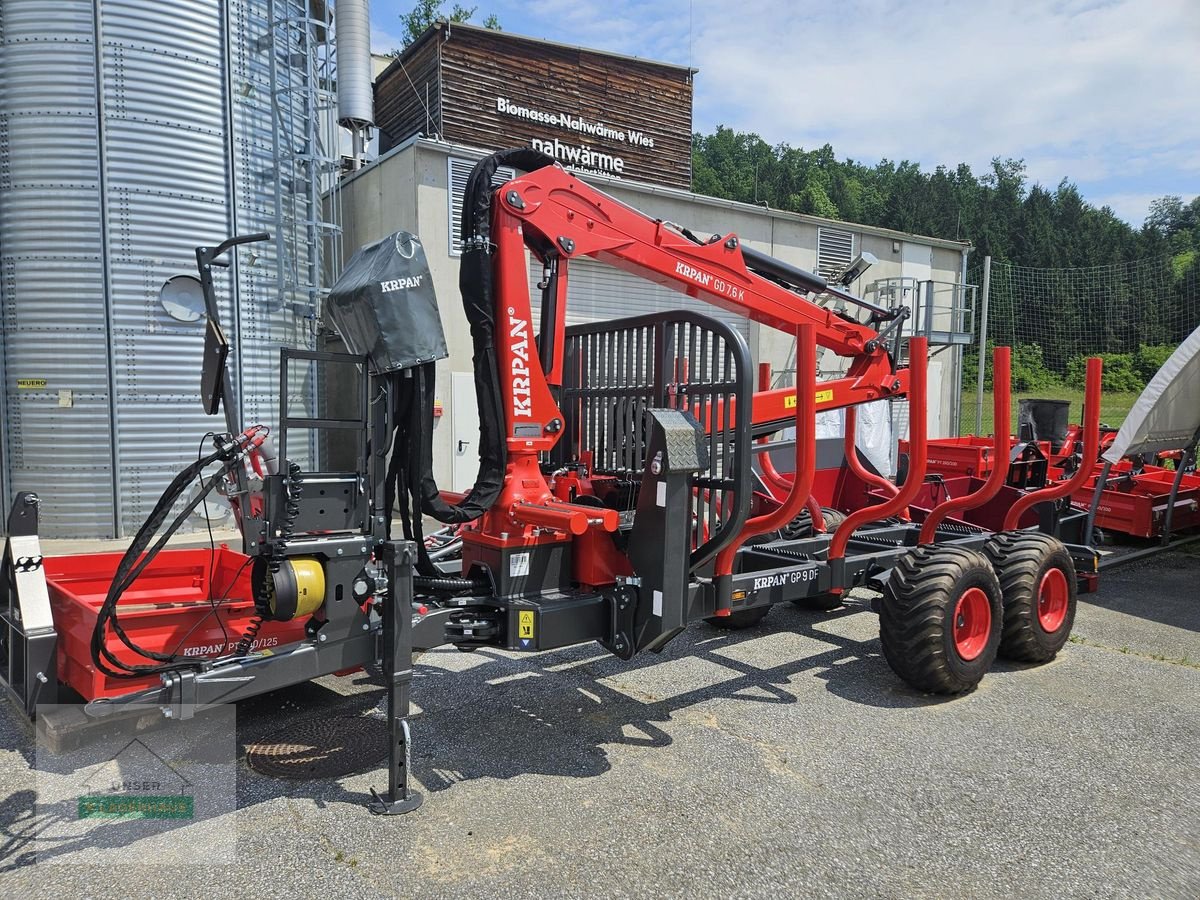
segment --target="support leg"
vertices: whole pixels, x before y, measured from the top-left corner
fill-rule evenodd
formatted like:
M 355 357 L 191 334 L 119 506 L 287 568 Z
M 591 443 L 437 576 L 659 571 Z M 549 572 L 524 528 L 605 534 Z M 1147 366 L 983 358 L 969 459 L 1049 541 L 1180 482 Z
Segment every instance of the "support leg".
M 1089 507 L 1083 538 L 1083 544 L 1090 546 L 1093 539 L 1095 520 L 1098 512 L 1099 504 L 1111 470 L 1112 464 L 1106 460 L 1103 465 Z
M 1182 452 L 1178 462 L 1175 476 L 1169 494 L 1163 529 L 1163 534 L 1160 542 L 1161 546 L 1168 546 L 1171 537 L 1172 531 L 1174 509 L 1182 479 L 1183 474 L 1188 462 L 1197 451 L 1197 444 L 1200 439 L 1200 431 Z
M 381 796 L 372 789 L 374 799 L 369 805 L 370 812 L 382 815 L 396 815 L 413 811 L 421 805 L 423 796 L 410 788 L 411 768 L 411 742 L 408 722 L 410 685 L 412 677 L 411 614 L 413 561 L 416 547 L 412 543 L 388 541 L 381 546 L 389 585 L 389 592 L 384 606 L 382 663 L 388 693 L 389 751 L 389 781 L 387 795 Z

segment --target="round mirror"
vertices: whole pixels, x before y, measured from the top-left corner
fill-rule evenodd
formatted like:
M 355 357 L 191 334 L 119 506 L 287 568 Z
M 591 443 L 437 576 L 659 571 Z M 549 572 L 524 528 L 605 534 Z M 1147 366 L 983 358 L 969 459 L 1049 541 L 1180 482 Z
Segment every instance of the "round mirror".
M 205 306 L 201 281 L 193 275 L 177 275 L 168 279 L 160 289 L 159 300 L 165 312 L 175 320 L 186 323 L 196 322 L 205 315 Z

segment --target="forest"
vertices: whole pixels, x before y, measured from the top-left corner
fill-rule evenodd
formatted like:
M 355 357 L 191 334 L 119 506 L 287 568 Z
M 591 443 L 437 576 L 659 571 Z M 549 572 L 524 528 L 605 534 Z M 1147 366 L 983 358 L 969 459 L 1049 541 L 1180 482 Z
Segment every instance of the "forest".
M 1200 261 L 1200 196 L 1186 203 L 1177 195 L 1155 200 L 1141 229 L 1120 220 L 1109 207 L 1094 207 L 1067 178 L 1052 188 L 1029 182 L 1023 161 L 995 158 L 986 172 L 976 173 L 965 163 L 925 170 L 916 162 L 884 160 L 874 164 L 838 158 L 830 144 L 810 151 L 783 143 L 772 145 L 758 135 L 719 127 L 712 133 L 693 135 L 693 189 L 699 193 L 785 210 L 943 238 L 971 241 L 977 262 L 987 255 L 1016 265 L 1041 268 L 1086 267 L 1171 255 L 1181 278 Z
M 1200 197 L 1165 196 L 1154 201 L 1143 224 L 1137 228 L 1117 217 L 1109 207 L 1090 204 L 1067 178 L 1052 188 L 1030 181 L 1022 160 L 994 158 L 986 171 L 976 173 L 967 163 L 924 170 L 917 162 L 884 159 L 874 164 L 839 158 L 830 144 L 811 151 L 784 143 L 772 145 L 758 135 L 719 127 L 713 133 L 693 135 L 693 189 L 699 193 L 778 209 L 935 237 L 968 241 L 974 246 L 967 281 L 980 284 L 984 256 L 994 258 L 989 336 L 995 342 L 1015 345 L 1015 385 L 1020 391 L 1075 387 L 1085 354 L 1103 353 L 1108 371 L 1107 389 L 1137 391 L 1165 357 L 1200 321 Z

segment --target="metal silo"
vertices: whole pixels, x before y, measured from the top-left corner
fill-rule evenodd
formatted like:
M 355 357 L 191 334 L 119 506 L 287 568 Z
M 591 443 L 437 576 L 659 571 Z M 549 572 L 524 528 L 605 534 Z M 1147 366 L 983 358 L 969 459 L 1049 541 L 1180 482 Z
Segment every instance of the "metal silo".
M 14 490 L 34 489 L 43 497 L 43 532 L 50 537 L 127 535 L 143 520 L 168 480 L 197 449 L 201 434 L 219 424 L 201 414 L 197 393 L 204 321 L 168 313 L 159 291 L 170 276 L 194 272 L 194 247 L 236 232 L 278 231 L 280 244 L 252 246 L 218 282 L 246 420 L 274 424 L 278 346 L 310 346 L 314 290 L 280 277 L 281 264 L 318 272 L 321 245 L 298 245 L 300 231 L 307 242 L 320 208 L 306 199 L 313 191 L 293 178 L 281 189 L 278 147 L 310 147 L 308 135 L 286 133 L 273 111 L 282 90 L 309 90 L 312 66 L 273 34 L 282 22 L 301 22 L 319 45 L 328 16 L 323 4 L 291 0 L 7 0 L 0 3 L 0 294 L 2 298 L 3 436 L 0 447 L 5 510 Z M 309 166 L 315 178 L 326 164 L 317 159 Z

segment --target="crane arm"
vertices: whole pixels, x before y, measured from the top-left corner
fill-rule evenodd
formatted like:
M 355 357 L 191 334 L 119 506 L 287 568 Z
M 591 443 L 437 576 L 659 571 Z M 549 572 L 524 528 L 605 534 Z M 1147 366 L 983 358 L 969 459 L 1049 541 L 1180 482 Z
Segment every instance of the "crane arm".
M 508 435 L 523 449 L 542 450 L 554 445 L 561 419 L 549 388 L 562 382 L 561 347 L 570 260 L 586 256 L 792 335 L 801 324 L 813 326 L 817 344 L 851 360 L 846 377 L 817 384 L 817 410 L 837 408 L 905 393 L 908 371 L 897 371 L 875 325 L 899 315 L 834 289 L 838 296 L 869 308 L 871 325 L 810 301 L 806 294 L 827 289 L 825 280 L 745 247 L 734 233 L 703 242 L 665 221 L 649 217 L 556 166 L 544 166 L 499 187 L 493 209 L 492 236 L 497 257 L 495 265 L 500 367 L 509 390 Z M 532 314 L 524 249 L 529 246 L 549 268 L 550 316 L 542 318 L 542 351 L 536 355 L 532 340 Z M 755 425 L 789 421 L 797 403 L 793 388 L 756 393 L 752 417 Z

